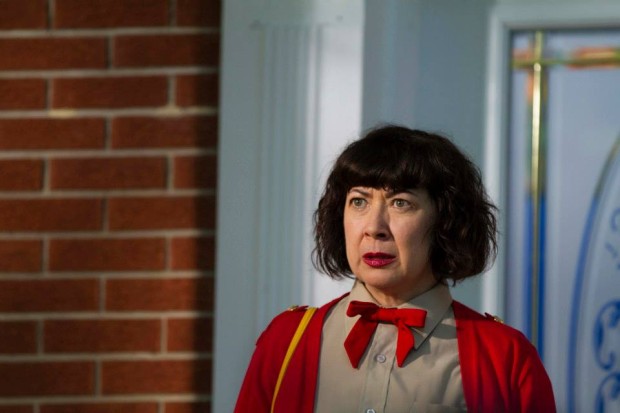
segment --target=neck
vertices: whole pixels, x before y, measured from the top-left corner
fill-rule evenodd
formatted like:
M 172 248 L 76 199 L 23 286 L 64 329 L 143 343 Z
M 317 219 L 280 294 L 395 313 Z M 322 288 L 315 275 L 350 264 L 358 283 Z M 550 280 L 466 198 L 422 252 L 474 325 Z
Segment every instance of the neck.
M 368 285 L 364 284 L 364 286 L 369 293 L 378 304 L 383 307 L 396 307 L 417 297 L 427 292 L 435 287 L 440 282 L 434 279 L 430 282 L 420 285 L 416 288 L 403 293 L 396 292 L 392 293 L 374 288 Z

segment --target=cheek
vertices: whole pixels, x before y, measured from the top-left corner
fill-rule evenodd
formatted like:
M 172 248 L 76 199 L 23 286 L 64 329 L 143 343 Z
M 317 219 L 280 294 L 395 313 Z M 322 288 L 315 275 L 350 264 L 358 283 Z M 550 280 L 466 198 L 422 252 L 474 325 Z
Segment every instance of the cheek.
M 354 240 L 358 237 L 360 227 L 359 220 L 356 220 L 346 213 L 345 212 L 343 219 L 343 226 L 345 239 L 347 243 Z
M 409 231 L 402 233 L 400 245 L 407 250 L 409 254 L 416 255 L 423 253 L 427 254 L 430 250 L 431 238 L 431 234 L 428 227 L 424 225 L 422 225 Z
M 355 237 L 355 228 L 349 220 L 348 222 L 345 218 L 345 221 L 343 225 L 344 231 L 345 245 L 346 243 L 347 250 L 349 250 L 350 245 L 352 245 L 354 241 Z
M 346 256 L 350 266 L 353 268 L 358 260 L 359 256 L 359 236 L 358 225 L 353 221 L 345 218 L 343 224 L 344 231 L 345 245 Z
M 349 222 L 345 217 L 343 221 L 343 227 L 345 242 L 348 244 L 352 236 L 351 231 L 351 226 Z

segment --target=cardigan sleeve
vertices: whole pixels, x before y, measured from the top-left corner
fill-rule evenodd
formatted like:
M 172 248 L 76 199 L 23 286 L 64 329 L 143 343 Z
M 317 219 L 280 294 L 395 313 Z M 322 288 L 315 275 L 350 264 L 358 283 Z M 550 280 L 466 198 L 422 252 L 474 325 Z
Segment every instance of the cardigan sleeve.
M 518 411 L 523 413 L 530 412 L 545 412 L 554 413 L 556 409 L 552 387 L 550 380 L 534 347 L 528 342 L 522 344 L 523 348 L 523 357 L 522 364 L 518 372 L 517 384 L 519 393 L 519 406 Z
M 265 330 L 258 339 L 239 394 L 234 413 L 269 413 L 278 375 L 292 336 L 303 315 L 304 311 L 286 311 L 275 318 Z
M 556 409 L 551 383 L 536 350 L 522 333 L 506 325 L 484 316 L 456 301 L 452 304 L 457 322 L 457 331 L 463 388 L 469 412 L 492 413 L 498 412 L 519 413 L 555 413 Z

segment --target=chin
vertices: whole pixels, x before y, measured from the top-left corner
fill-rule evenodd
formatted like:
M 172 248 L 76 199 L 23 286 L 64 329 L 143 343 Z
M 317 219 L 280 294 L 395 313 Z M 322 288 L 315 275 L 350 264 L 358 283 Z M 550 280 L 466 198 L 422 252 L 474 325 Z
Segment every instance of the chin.
M 399 282 L 390 278 L 389 276 L 372 275 L 368 275 L 364 277 L 358 277 L 357 279 L 362 282 L 366 285 L 381 291 L 389 291 L 393 290 L 398 287 Z

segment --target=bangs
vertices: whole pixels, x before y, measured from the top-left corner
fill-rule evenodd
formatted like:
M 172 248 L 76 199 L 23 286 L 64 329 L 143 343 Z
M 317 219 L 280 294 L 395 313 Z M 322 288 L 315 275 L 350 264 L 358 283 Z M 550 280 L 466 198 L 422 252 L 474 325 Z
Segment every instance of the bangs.
M 407 142 L 395 137 L 390 136 L 379 139 L 366 138 L 353 144 L 342 154 L 339 164 L 340 169 L 336 174 L 339 178 L 339 186 L 347 191 L 356 186 L 379 188 L 397 192 L 408 189 L 421 188 L 429 188 L 432 180 L 430 174 L 432 170 L 429 164 L 428 148 L 422 143 L 411 145 L 411 139 Z

